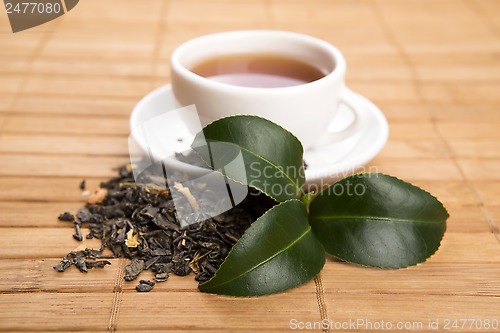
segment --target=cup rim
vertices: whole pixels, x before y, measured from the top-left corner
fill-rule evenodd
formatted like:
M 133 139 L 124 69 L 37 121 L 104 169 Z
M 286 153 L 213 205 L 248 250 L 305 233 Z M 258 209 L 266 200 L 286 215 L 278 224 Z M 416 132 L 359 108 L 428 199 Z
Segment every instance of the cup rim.
M 276 30 L 236 30 L 203 35 L 189 40 L 178 46 L 173 52 L 170 60 L 172 73 L 174 71 L 188 79 L 195 81 L 196 83 L 208 88 L 218 88 L 236 92 L 255 93 L 261 94 L 270 93 L 274 94 L 279 93 L 291 92 L 309 87 L 314 87 L 336 78 L 342 78 L 346 69 L 346 62 L 341 52 L 334 46 L 328 42 L 312 36 L 295 32 Z M 183 65 L 182 66 L 180 57 L 184 51 L 205 40 L 222 38 L 230 36 L 234 37 L 236 35 L 242 35 L 240 37 L 260 35 L 264 37 L 272 35 L 278 37 L 280 36 L 307 43 L 327 51 L 332 57 L 335 63 L 335 67 L 324 76 L 314 81 L 292 86 L 280 87 L 250 87 L 227 84 L 208 79 L 193 72 Z

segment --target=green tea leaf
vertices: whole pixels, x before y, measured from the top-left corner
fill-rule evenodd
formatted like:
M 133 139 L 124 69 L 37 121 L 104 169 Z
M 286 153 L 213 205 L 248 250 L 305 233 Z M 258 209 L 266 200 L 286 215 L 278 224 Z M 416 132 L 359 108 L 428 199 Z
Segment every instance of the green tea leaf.
M 309 192 L 305 194 L 301 197 L 301 198 L 302 203 L 307 207 L 305 208 L 309 207 L 310 204 L 314 198 L 316 194 L 313 192 Z
M 221 172 L 227 177 L 243 184 L 256 188 L 279 202 L 283 202 L 290 199 L 299 199 L 302 194 L 301 188 L 305 181 L 303 165 L 303 148 L 299 140 L 289 132 L 273 122 L 259 117 L 246 115 L 240 115 L 220 119 L 206 126 L 195 138 L 192 147 L 210 167 Z
M 328 187 L 313 200 L 309 207 L 311 225 L 314 233 L 323 244 L 327 252 L 343 260 L 363 265 L 385 268 L 400 268 L 423 262 L 437 250 L 446 228 L 446 221 L 449 216 L 443 205 L 432 195 L 417 187 L 393 177 L 381 174 L 368 174 L 364 173 L 346 178 Z
M 325 262 L 325 253 L 323 247 L 313 234 L 307 220 L 307 214 L 305 206 L 298 200 L 289 200 L 272 208 L 252 224 L 242 237 L 235 245 L 212 279 L 198 286 L 201 291 L 219 294 L 238 296 L 254 296 L 279 292 L 305 283 L 319 273 Z

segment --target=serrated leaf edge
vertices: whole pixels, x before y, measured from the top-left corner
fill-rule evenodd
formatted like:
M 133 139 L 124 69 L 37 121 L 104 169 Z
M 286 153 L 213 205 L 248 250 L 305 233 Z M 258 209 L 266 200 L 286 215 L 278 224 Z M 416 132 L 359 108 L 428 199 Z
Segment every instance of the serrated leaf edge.
M 372 268 L 384 270 L 396 270 L 398 269 L 414 267 L 424 263 L 429 259 L 434 256 L 441 246 L 442 245 L 442 241 L 444 237 L 444 233 L 446 230 L 446 226 L 443 232 L 443 238 L 442 236 L 435 251 L 423 260 L 421 261 L 416 262 L 413 264 L 405 266 L 392 267 L 386 266 L 381 266 L 369 265 L 353 262 L 342 258 L 330 253 L 326 250 L 324 251 L 328 254 L 327 255 L 346 263 L 365 268 Z
M 225 177 L 242 185 L 251 187 L 255 189 L 273 199 L 278 202 L 285 202 L 289 200 L 296 199 L 300 198 L 302 194 L 301 188 L 280 168 L 268 160 L 260 156 L 255 154 L 249 150 L 238 145 L 229 142 L 219 141 L 211 141 L 209 142 L 222 142 L 233 145 L 266 162 L 273 167 L 281 172 L 291 183 L 297 190 L 298 196 L 295 198 L 290 198 L 284 201 L 281 201 L 271 194 L 264 191 L 251 184 L 245 184 L 240 181 L 233 178 L 229 176 L 224 174 L 218 170 L 212 169 L 212 170 L 220 173 Z M 207 162 L 202 156 L 197 153 L 204 162 L 210 167 Z
M 435 196 L 424 189 L 410 182 L 401 179 L 395 176 L 390 175 L 382 173 L 362 172 L 360 172 L 341 179 L 334 183 L 327 186 L 323 189 L 315 196 L 311 202 L 311 203 L 325 191 L 336 184 L 349 178 L 352 178 L 361 175 L 382 175 L 386 177 L 392 178 L 411 185 L 412 186 L 419 189 L 427 194 L 436 200 L 442 207 L 446 213 L 447 216 L 445 222 L 450 216 L 450 215 L 444 204 Z
M 272 123 L 283 130 L 288 133 L 294 138 L 296 139 L 302 148 L 302 154 L 304 150 L 301 141 L 291 132 L 282 126 L 278 124 L 275 122 L 263 117 L 257 115 L 249 114 L 235 114 L 229 116 L 223 117 L 215 120 L 204 126 L 203 128 L 207 127 L 215 123 L 226 119 L 233 118 L 241 117 L 256 118 Z
M 315 196 L 311 202 L 329 188 L 334 185 L 346 179 L 357 176 L 362 175 L 381 175 L 401 181 L 421 190 L 435 199 L 442 207 L 446 213 L 447 216 L 444 224 L 445 228 L 442 236 L 435 251 L 423 260 L 411 265 L 405 266 L 394 267 L 382 266 L 375 266 L 362 264 L 353 262 L 342 258 L 330 253 L 325 249 L 325 251 L 328 255 L 333 257 L 343 262 L 351 264 L 362 267 L 389 270 L 405 268 L 413 267 L 418 265 L 424 263 L 433 256 L 434 256 L 441 246 L 444 235 L 447 229 L 447 224 L 446 222 L 450 215 L 448 211 L 444 205 L 438 198 L 427 191 L 418 186 L 394 176 L 382 173 L 360 172 L 344 178 L 326 187 Z
M 278 202 L 282 203 L 291 200 L 300 199 L 301 195 L 303 195 L 302 186 L 300 187 L 281 169 L 266 159 L 253 153 L 253 152 L 238 145 L 234 144 L 234 145 L 241 149 L 246 151 L 255 156 L 265 161 L 277 169 L 285 175 L 292 183 L 299 191 L 299 195 L 297 198 L 289 199 L 281 201 L 274 196 L 250 184 L 245 184 L 240 181 L 228 176 L 217 170 L 214 170 L 209 164 L 191 145 L 191 149 L 214 171 L 219 173 L 225 177 L 235 182 L 244 186 L 248 186 L 253 188 L 266 195 L 272 199 Z M 270 120 L 263 117 L 258 116 L 249 114 L 237 114 L 217 119 L 211 122 L 203 127 L 202 132 L 204 128 L 223 120 L 233 118 L 242 117 L 257 118 L 271 123 L 275 125 L 291 135 L 300 145 L 302 149 L 302 157 L 304 153 L 304 150 L 301 141 L 292 133 L 280 125 Z M 213 142 L 222 142 L 232 144 L 231 142 L 219 141 L 212 141 Z M 208 144 L 208 140 L 204 139 Z M 304 182 L 306 181 L 304 178 Z
M 205 282 L 199 284 L 198 289 L 203 292 L 211 292 L 207 291 L 201 289 L 203 286 L 215 278 L 216 278 L 218 272 L 221 267 L 225 264 L 227 259 L 233 251 L 235 246 L 239 243 L 239 239 L 238 242 L 234 244 L 230 251 L 212 278 Z M 252 224 L 258 221 L 265 215 L 270 211 L 277 207 L 285 204 L 291 201 L 299 202 L 303 204 L 300 200 L 296 199 L 291 199 L 281 202 L 267 210 L 264 214 L 252 223 Z M 300 237 L 288 246 L 287 245 L 287 249 L 294 244 L 299 240 L 306 236 L 308 233 L 312 233 L 312 227 L 308 222 L 308 227 L 307 231 L 303 233 Z M 248 296 L 242 295 L 230 295 L 236 297 L 251 297 L 255 296 L 264 295 L 263 293 L 258 295 L 252 295 Z M 264 263 L 274 258 L 278 255 L 284 251 L 279 251 L 279 252 L 271 257 L 272 258 L 267 259 Z M 248 228 L 243 234 L 240 238 L 241 240 L 245 236 L 250 228 Z M 248 272 L 262 265 L 262 263 L 247 271 Z M 282 291 L 276 291 L 278 292 L 265 294 L 266 295 L 271 295 Z M 318 241 L 322 248 L 323 246 L 319 240 Z M 316 237 L 313 233 L 313 237 L 317 238 Z M 323 270 L 321 268 L 319 271 Z M 235 279 L 229 280 L 231 281 Z

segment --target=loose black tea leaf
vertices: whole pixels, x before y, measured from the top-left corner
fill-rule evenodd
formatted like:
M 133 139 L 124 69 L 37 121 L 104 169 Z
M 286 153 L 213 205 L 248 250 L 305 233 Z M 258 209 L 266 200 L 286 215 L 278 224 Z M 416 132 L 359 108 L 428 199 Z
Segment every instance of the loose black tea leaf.
M 87 180 L 83 179 L 80 184 L 79 187 L 83 192 L 86 188 L 86 181 Z
M 155 281 L 158 282 L 165 282 L 168 278 L 168 273 L 166 272 L 164 273 L 159 273 L 155 275 Z
M 152 290 L 155 284 L 155 282 L 147 280 L 140 280 L 140 283 L 136 286 L 136 290 L 139 292 L 148 292 Z
M 89 268 L 102 268 L 107 265 L 111 264 L 108 260 L 94 260 L 97 258 L 102 258 L 107 257 L 100 252 L 102 251 L 90 249 L 84 249 L 86 250 L 73 251 L 68 254 L 53 268 L 61 273 L 74 264 L 81 272 L 87 272 Z
M 81 240 L 83 239 L 80 227 L 80 223 L 75 221 L 74 224 L 75 228 L 75 232 L 72 237 L 79 241 L 83 241 Z
M 74 259 L 74 265 L 82 272 L 88 272 L 87 266 L 86 263 L 86 259 L 85 257 L 80 255 L 76 255 Z
M 88 208 L 82 208 L 77 212 L 76 216 L 80 222 L 84 223 L 89 222 L 92 217 L 92 214 Z
M 59 272 L 63 272 L 72 265 L 73 265 L 73 262 L 65 257 L 55 266 L 54 265 L 54 269 L 58 271 Z
M 218 198 L 202 185 L 187 189 L 199 198 L 197 204 L 209 213 L 205 221 L 181 226 L 175 215 L 176 209 L 173 202 L 170 189 L 165 186 L 166 179 L 155 171 L 158 166 L 153 165 L 147 169 L 135 180 L 130 166 L 121 167 L 118 171 L 118 176 L 100 185 L 100 189 L 94 192 L 99 195 L 98 200 L 89 201 L 86 207 L 79 209 L 76 215 L 74 238 L 78 239 L 81 234 L 80 227 L 86 226 L 90 229 L 85 238 L 97 238 L 101 240 L 101 249 L 70 252 L 54 269 L 62 272 L 73 264 L 84 273 L 91 268 L 101 268 L 111 263 L 106 260 L 94 260 L 111 257 L 125 257 L 131 259 L 130 265 L 126 265 L 124 279 L 130 281 L 138 278 L 143 270 L 151 270 L 154 274 L 154 282 L 165 282 L 171 274 L 183 276 L 193 273 L 197 282 L 204 282 L 210 279 L 229 253 L 232 247 L 254 220 L 276 203 L 253 189 L 248 196 L 241 204 L 222 214 L 209 214 Z M 140 292 L 151 291 L 153 286 L 141 280 L 136 290 Z M 113 254 L 106 256 L 102 254 L 106 248 Z M 179 175 L 179 182 L 185 180 L 183 175 Z M 197 217 L 188 215 L 188 219 Z M 103 192 L 106 196 L 101 198 Z
M 140 284 L 146 284 L 152 286 L 156 285 L 155 284 L 155 282 L 147 280 L 140 280 Z
M 86 264 L 87 268 L 103 268 L 107 265 L 111 265 L 111 261 L 110 263 L 108 260 L 98 260 L 94 261 L 86 261 Z
M 136 286 L 136 291 L 139 292 L 148 292 L 152 290 L 153 288 L 152 286 L 145 284 L 140 284 Z
M 73 222 L 75 218 L 72 214 L 68 212 L 64 212 L 64 213 L 59 215 L 58 219 L 61 221 Z
M 128 281 L 135 280 L 144 269 L 144 261 L 139 259 L 133 259 L 131 263 L 125 267 L 125 274 L 124 279 Z

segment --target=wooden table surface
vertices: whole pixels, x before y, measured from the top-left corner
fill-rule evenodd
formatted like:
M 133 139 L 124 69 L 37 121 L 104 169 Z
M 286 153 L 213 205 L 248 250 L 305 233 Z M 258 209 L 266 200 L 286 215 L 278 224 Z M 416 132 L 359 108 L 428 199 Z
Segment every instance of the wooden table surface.
M 500 20 L 500 1 L 494 0 L 365 0 L 323 1 L 293 0 L 170 0 L 83 0 L 69 13 L 43 26 L 12 34 L 4 10 L 0 15 L 0 330 L 11 331 L 85 330 L 90 331 L 130 331 L 171 330 L 184 332 L 201 329 L 208 331 L 288 331 L 292 322 L 317 322 L 326 318 L 340 324 L 363 319 L 372 323 L 374 332 L 381 321 L 406 324 L 409 332 L 437 332 L 429 323 L 438 321 L 440 332 L 448 320 L 467 318 L 500 320 Z M 200 293 L 193 278 L 172 278 L 149 293 L 135 293 L 135 283 L 124 283 L 122 273 L 126 260 L 113 260 L 112 266 L 82 274 L 73 269 L 59 275 L 51 267 L 80 243 L 72 239 L 72 229 L 55 218 L 65 210 L 75 211 L 85 203 L 78 185 L 84 177 L 90 189 L 117 172 L 112 169 L 127 161 L 128 117 L 135 103 L 149 91 L 169 82 L 169 55 L 179 43 L 204 33 L 239 29 L 278 29 L 296 31 L 320 37 L 338 46 L 348 59 L 347 84 L 376 103 L 388 118 L 391 134 L 385 149 L 369 164 L 382 172 L 392 174 L 429 190 L 444 202 L 451 215 L 441 248 L 429 261 L 416 267 L 392 271 L 362 268 L 329 260 L 318 278 L 299 288 L 273 296 L 240 299 Z M 478 326 L 483 321 L 450 331 L 471 332 L 494 332 Z M 352 325 L 341 330 L 334 326 L 330 331 L 354 331 Z

